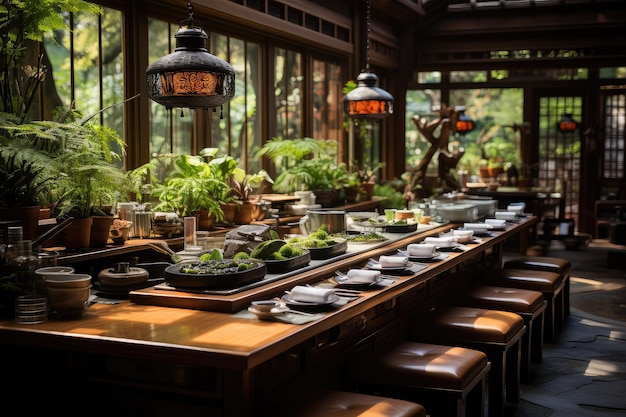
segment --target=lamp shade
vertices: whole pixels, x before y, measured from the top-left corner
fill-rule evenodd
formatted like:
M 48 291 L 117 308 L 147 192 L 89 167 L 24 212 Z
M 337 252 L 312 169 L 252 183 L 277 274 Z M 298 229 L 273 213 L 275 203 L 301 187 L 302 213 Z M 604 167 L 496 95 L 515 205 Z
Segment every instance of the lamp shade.
M 377 82 L 378 78 L 375 74 L 365 71 L 360 73 L 357 79 L 357 87 L 345 95 L 343 99 L 344 112 L 347 116 L 352 118 L 373 119 L 379 119 L 387 117 L 393 114 L 393 96 L 382 88 L 377 87 Z
M 147 88 L 149 97 L 156 102 L 170 108 L 175 107 L 198 108 L 210 108 L 219 106 L 227 102 L 235 95 L 235 75 L 232 66 L 225 61 L 209 53 L 206 47 L 207 33 L 201 28 L 192 26 L 186 27 L 181 26 L 175 35 L 176 43 L 175 51 L 154 61 L 146 70 Z
M 572 114 L 567 113 L 569 114 L 564 114 L 561 116 L 561 120 L 557 123 L 557 129 L 561 132 L 565 133 L 570 132 L 574 132 L 578 127 L 578 123 L 572 118 Z

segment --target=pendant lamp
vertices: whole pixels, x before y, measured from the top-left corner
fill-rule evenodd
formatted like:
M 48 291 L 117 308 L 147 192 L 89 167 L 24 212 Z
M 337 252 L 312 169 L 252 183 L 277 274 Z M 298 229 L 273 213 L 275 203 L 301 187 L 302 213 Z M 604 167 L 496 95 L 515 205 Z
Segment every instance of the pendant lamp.
M 377 86 L 377 82 L 378 78 L 375 74 L 370 72 L 369 60 L 370 40 L 370 7 L 369 0 L 367 0 L 366 24 L 367 22 L 366 67 L 357 77 L 357 87 L 345 95 L 343 99 L 343 104 L 344 112 L 348 117 L 356 119 L 381 119 L 390 116 L 393 112 L 393 96 L 383 89 Z
M 562 114 L 561 119 L 557 124 L 557 128 L 560 132 L 564 133 L 573 132 L 578 128 L 578 124 L 573 118 L 571 113 Z
M 462 135 L 464 135 L 474 129 L 474 121 L 468 116 L 465 113 L 466 108 L 464 106 L 460 106 L 455 108 L 458 113 L 457 119 L 454 127 L 455 131 Z
M 158 59 L 148 66 L 146 72 L 148 96 L 154 101 L 168 108 L 178 107 L 183 108 L 212 108 L 220 106 L 229 101 L 235 94 L 235 74 L 231 64 L 209 53 L 206 47 L 207 35 L 202 28 L 194 25 L 193 18 L 193 7 L 191 1 L 188 1 L 188 19 L 181 22 L 175 35 L 176 47 L 174 52 Z

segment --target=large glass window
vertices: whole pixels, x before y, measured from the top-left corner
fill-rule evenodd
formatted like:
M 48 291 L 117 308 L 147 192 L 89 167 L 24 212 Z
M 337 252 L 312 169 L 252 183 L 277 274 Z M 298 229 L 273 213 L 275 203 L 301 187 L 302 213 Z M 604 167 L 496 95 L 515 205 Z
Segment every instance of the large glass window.
M 458 163 L 457 168 L 466 171 L 471 175 L 481 176 L 480 166 L 500 167 L 504 170 L 512 165 L 521 168 L 520 146 L 521 138 L 520 128 L 524 122 L 523 117 L 523 90 L 514 88 L 506 89 L 495 89 L 466 89 L 450 90 L 450 105 L 466 107 L 465 114 L 474 120 L 475 129 L 463 135 L 451 133 L 447 147 L 449 152 L 463 149 L 465 153 Z M 415 116 L 430 122 L 438 118 L 441 105 L 441 94 L 440 90 L 407 90 L 406 101 L 407 101 L 406 128 L 407 169 L 415 168 L 426 154 L 431 144 L 418 130 L 413 119 Z M 437 175 L 437 158 L 434 157 L 428 167 L 428 174 Z M 439 137 L 440 131 L 435 131 L 434 136 Z
M 301 138 L 303 134 L 302 118 L 304 101 L 302 95 L 304 88 L 304 77 L 302 63 L 302 55 L 296 52 L 280 48 L 276 48 L 274 59 L 275 61 L 274 86 L 275 102 L 277 118 L 276 123 L 276 136 L 286 139 Z
M 264 113 L 261 101 L 262 96 L 261 85 L 262 52 L 260 44 L 223 35 L 211 34 L 211 53 L 224 59 L 232 65 L 235 72 L 236 87 L 233 99 L 224 105 L 223 110 L 217 109 L 210 112 L 211 125 L 210 145 L 219 148 L 222 155 L 229 155 L 240 161 L 240 167 L 249 172 L 258 172 L 261 168 L 261 162 L 255 156 L 262 144 L 261 124 Z
M 119 105 L 124 99 L 123 57 L 122 38 L 122 13 L 117 10 L 103 7 L 103 14 L 97 15 L 84 13 L 66 14 L 65 19 L 70 30 L 57 30 L 52 38 L 44 38 L 44 46 L 50 67 L 48 75 L 54 82 L 55 89 L 47 89 L 43 96 L 45 112 L 53 111 L 55 107 L 73 107 L 86 116 L 96 115 L 99 122 L 123 135 L 123 106 Z M 100 109 L 106 109 L 99 113 Z
M 319 139 L 327 139 L 340 140 L 341 128 L 343 117 L 342 105 L 343 94 L 342 90 L 344 81 L 342 67 L 334 63 L 316 59 L 313 59 L 313 137 Z

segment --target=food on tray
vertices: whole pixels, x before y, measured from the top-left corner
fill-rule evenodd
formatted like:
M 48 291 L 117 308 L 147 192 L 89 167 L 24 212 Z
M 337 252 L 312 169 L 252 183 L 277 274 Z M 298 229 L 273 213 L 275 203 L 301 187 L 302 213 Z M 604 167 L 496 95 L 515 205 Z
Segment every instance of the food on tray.
M 179 272 L 186 274 L 218 275 L 226 275 L 249 270 L 259 266 L 259 261 L 253 260 L 246 260 L 224 259 L 222 260 L 194 261 L 180 264 Z

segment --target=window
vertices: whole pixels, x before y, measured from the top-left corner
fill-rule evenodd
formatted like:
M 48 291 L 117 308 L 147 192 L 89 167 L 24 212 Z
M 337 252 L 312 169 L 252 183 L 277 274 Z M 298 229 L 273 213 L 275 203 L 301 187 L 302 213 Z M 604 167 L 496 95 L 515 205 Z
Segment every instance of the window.
M 275 105 L 277 117 L 276 124 L 276 136 L 285 139 L 303 138 L 303 127 L 302 122 L 304 99 L 302 95 L 304 88 L 304 79 L 302 63 L 302 55 L 296 52 L 280 48 L 276 48 L 274 57 L 275 63 L 274 67 L 275 69 L 274 77 L 275 83 L 274 87 Z
M 48 75 L 54 82 L 54 90 L 47 89 L 43 97 L 43 105 L 44 113 L 51 111 L 58 107 L 68 108 L 72 106 L 86 116 L 96 115 L 98 121 L 103 125 L 117 131 L 122 137 L 124 129 L 123 106 L 119 105 L 124 101 L 123 55 L 122 40 L 122 13 L 117 10 L 103 7 L 103 14 L 98 16 L 84 13 L 66 14 L 65 18 L 70 30 L 60 30 L 55 33 L 53 38 L 45 38 L 43 43 L 50 66 Z M 50 118 L 51 114 L 44 114 L 44 118 Z M 100 109 L 106 109 L 99 113 Z

